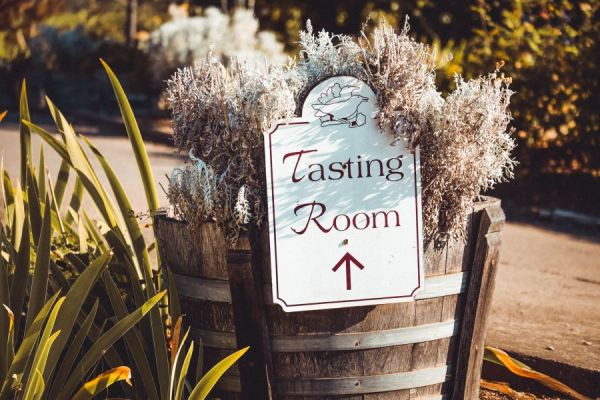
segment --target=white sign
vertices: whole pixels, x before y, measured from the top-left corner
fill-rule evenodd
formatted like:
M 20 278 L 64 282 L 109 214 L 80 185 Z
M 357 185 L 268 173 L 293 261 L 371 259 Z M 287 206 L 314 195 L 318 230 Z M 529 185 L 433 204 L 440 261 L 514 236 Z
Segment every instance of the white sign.
M 423 286 L 420 179 L 418 152 L 414 155 L 402 144 L 391 146 L 391 134 L 381 132 L 374 117 L 377 107 L 375 94 L 367 84 L 353 77 L 334 77 L 321 82 L 311 90 L 304 103 L 301 117 L 277 125 L 273 131 L 265 134 L 265 146 L 273 299 L 287 312 L 347 307 L 410 301 Z

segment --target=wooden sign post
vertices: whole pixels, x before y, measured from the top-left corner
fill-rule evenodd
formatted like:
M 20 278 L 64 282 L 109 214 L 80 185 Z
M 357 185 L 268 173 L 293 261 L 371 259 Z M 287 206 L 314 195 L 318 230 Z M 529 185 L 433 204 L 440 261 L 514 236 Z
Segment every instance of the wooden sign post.
M 279 125 L 272 131 L 265 134 L 265 149 L 271 265 L 273 281 L 273 300 L 288 312 L 337 308 L 411 301 L 423 287 L 424 280 L 422 252 L 420 179 L 418 152 L 411 154 L 403 143 L 391 144 L 392 136 L 380 131 L 375 117 L 377 109 L 376 96 L 368 85 L 356 78 L 343 76 L 328 79 L 315 86 L 305 100 L 301 117 Z

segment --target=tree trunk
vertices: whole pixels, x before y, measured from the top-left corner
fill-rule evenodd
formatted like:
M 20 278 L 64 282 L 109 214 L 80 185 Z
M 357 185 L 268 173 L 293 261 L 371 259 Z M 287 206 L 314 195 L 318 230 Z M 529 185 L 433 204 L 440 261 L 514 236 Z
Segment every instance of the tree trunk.
M 221 0 L 221 8 L 224 13 L 229 13 L 233 12 L 237 8 L 242 8 L 249 9 L 254 11 L 255 4 L 255 0 Z
M 126 14 L 125 31 L 126 44 L 129 46 L 134 44 L 136 39 L 137 33 L 138 7 L 138 0 L 127 0 Z

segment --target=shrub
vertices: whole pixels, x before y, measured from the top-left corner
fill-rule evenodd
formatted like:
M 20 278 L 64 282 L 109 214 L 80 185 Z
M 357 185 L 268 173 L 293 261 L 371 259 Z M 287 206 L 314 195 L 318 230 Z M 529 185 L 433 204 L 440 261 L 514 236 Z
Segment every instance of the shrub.
M 385 23 L 376 29 L 369 40 L 365 35 L 357 42 L 344 35 L 332 35 L 323 31 L 315 35 L 309 23 L 301 35 L 299 60 L 284 67 L 270 66 L 266 72 L 257 72 L 249 62 L 238 62 L 227 68 L 214 59 L 199 62 L 196 67 L 179 70 L 168 83 L 168 97 L 173 113 L 174 139 L 178 147 L 201 159 L 194 162 L 197 167 L 177 171 L 170 183 L 169 198 L 179 216 L 193 222 L 214 218 L 223 226 L 231 238 L 235 239 L 242 225 L 236 215 L 242 190 L 250 205 L 249 209 L 253 222 L 261 224 L 265 207 L 262 134 L 279 119 L 291 117 L 301 106 L 304 96 L 319 80 L 336 75 L 350 75 L 368 82 L 378 96 L 380 109 L 378 117 L 381 128 L 389 132 L 391 144 L 406 141 L 411 149 L 421 146 L 425 234 L 427 238 L 463 237 L 466 217 L 476 196 L 512 174 L 513 163 L 510 154 L 514 146 L 508 127 L 510 119 L 508 104 L 511 93 L 508 87 L 509 81 L 497 72 L 466 82 L 457 76 L 458 89 L 445 98 L 438 93 L 435 84 L 434 59 L 428 48 L 408 37 L 408 25 L 398 35 Z
M 149 56 L 155 80 L 160 83 L 167 78 L 178 68 L 186 66 L 193 66 L 195 62 L 206 59 L 210 53 L 226 65 L 232 57 L 239 59 L 262 63 L 266 60 L 276 63 L 283 63 L 287 58 L 283 50 L 283 44 L 279 43 L 272 32 L 259 31 L 258 21 L 248 9 L 238 9 L 230 16 L 213 7 L 208 7 L 203 16 L 177 18 L 162 25 L 152 33 L 144 48 Z
M 21 96 L 21 182 L 14 184 L 6 171 L 0 171 L 5 210 L 0 221 L 0 302 L 7 308 L 0 313 L 0 399 L 15 398 L 27 400 L 42 398 L 89 399 L 115 382 L 128 381 L 131 371 L 136 387 L 121 386 L 119 393 L 133 399 L 179 400 L 185 397 L 194 400 L 203 400 L 219 378 L 247 349 L 240 350 L 220 362 L 197 382 L 186 382 L 194 344 L 186 345 L 188 333 L 182 334 L 182 317 L 176 292 L 165 266 L 153 271 L 150 257 L 151 251 L 142 234 L 143 227 L 136 218 L 126 194 L 113 169 L 99 150 L 84 137 L 80 136 L 52 101 L 47 102 L 59 134 L 55 136 L 30 121 L 24 84 Z M 119 104 L 144 186 L 150 213 L 157 210 L 156 191 L 140 132 L 122 87 L 109 67 L 105 65 Z M 56 180 L 52 182 L 44 164 L 44 151 L 40 148 L 40 166 L 34 169 L 31 153 L 31 133 L 36 133 L 63 159 Z M 82 205 L 83 196 L 89 196 L 99 215 L 99 221 L 92 220 Z M 109 183 L 108 188 L 102 184 L 88 157 L 90 153 L 95 156 Z M 115 368 L 86 383 L 89 374 L 97 370 L 100 363 Z M 73 189 L 66 190 L 70 174 L 74 180 Z M 149 318 L 136 325 L 146 314 Z M 161 302 L 162 310 L 154 306 Z M 85 152 L 83 142 L 90 152 Z

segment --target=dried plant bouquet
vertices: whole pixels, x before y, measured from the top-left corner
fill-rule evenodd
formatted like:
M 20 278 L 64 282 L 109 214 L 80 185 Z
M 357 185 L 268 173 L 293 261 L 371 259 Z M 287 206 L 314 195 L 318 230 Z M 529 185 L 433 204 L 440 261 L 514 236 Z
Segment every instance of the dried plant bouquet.
M 179 70 L 168 82 L 168 100 L 173 112 L 174 142 L 179 149 L 189 152 L 193 164 L 173 172 L 167 194 L 177 216 L 194 224 L 216 220 L 233 241 L 242 227 L 251 222 L 260 224 L 265 217 L 263 134 L 278 121 L 296 116 L 306 95 L 317 82 L 332 76 L 349 75 L 367 82 L 377 94 L 379 106 L 378 122 L 382 130 L 390 134 L 390 143 L 397 144 L 402 140 L 412 149 L 420 147 L 422 171 L 423 218 L 426 239 L 464 238 L 467 215 L 479 193 L 510 177 L 515 163 L 511 157 L 514 143 L 509 125 L 510 80 L 497 72 L 469 81 L 456 76 L 456 89 L 445 98 L 438 92 L 435 83 L 435 57 L 426 45 L 417 42 L 408 36 L 408 23 L 398 34 L 386 23 L 375 29 L 370 37 L 364 34 L 357 40 L 345 35 L 333 35 L 324 31 L 314 34 L 310 22 L 300 35 L 300 57 L 283 66 L 233 62 L 227 67 L 210 57 L 194 66 Z

